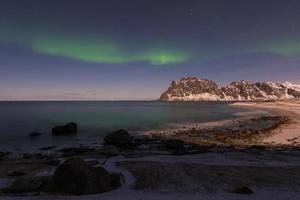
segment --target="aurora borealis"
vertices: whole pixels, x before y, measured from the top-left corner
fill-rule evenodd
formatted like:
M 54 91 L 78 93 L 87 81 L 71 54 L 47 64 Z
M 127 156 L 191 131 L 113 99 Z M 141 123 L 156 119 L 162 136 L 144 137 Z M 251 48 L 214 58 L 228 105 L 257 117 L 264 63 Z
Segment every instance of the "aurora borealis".
M 16 40 L 10 39 L 5 41 L 5 36 L 3 36 L 2 40 L 9 44 L 21 44 L 35 52 L 42 54 L 66 57 L 72 59 L 86 62 L 99 63 L 105 63 L 118 64 L 134 62 L 148 62 L 153 65 L 162 65 L 172 63 L 181 63 L 187 60 L 189 56 L 185 53 L 171 49 L 157 47 L 139 50 L 139 52 L 132 52 L 132 50 L 125 48 L 115 41 L 105 39 L 73 37 L 72 35 L 66 35 L 44 36 L 38 35 L 29 37 L 22 40 Z M 6 35 L 10 35 L 8 32 Z
M 231 80 L 246 79 L 253 81 L 288 81 L 300 83 L 300 39 L 300 2 L 296 0 L 228 0 L 224 1 L 214 0 L 126 0 L 23 0 L 2 0 L 0 10 L 0 100 L 13 99 L 137 99 L 156 99 L 171 80 L 187 76 L 195 76 L 218 80 L 221 85 Z
M 32 45 L 32 49 L 37 52 L 52 55 L 58 55 L 68 57 L 70 58 L 88 62 L 101 63 L 106 63 L 119 64 L 132 62 L 143 61 L 148 62 L 154 65 L 160 65 L 172 63 L 181 63 L 187 60 L 188 56 L 182 53 L 178 53 L 172 50 L 156 49 L 152 50 L 148 50 L 133 54 L 128 50 L 122 48 L 112 42 L 104 41 L 86 41 L 78 39 L 76 40 L 63 39 L 60 38 L 56 39 L 40 39 L 34 40 Z

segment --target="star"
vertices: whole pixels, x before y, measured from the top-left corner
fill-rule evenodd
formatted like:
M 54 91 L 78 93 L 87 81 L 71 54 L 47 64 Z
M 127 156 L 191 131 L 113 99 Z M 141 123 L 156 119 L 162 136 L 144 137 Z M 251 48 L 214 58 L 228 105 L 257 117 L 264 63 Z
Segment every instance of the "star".
M 191 11 L 186 11 L 185 15 L 189 17 L 193 16 L 193 12 Z

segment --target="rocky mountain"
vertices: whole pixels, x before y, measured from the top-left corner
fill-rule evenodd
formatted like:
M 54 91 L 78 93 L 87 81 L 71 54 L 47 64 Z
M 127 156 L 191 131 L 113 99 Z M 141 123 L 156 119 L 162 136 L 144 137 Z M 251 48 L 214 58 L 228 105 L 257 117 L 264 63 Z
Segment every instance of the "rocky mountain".
M 196 77 L 185 77 L 178 81 L 172 81 L 171 85 L 161 96 L 159 100 L 164 101 L 256 101 L 288 99 L 296 98 L 300 98 L 300 85 L 296 85 L 289 82 L 284 83 L 266 82 L 260 82 L 254 83 L 242 80 L 233 82 L 223 87 L 219 87 L 215 82 L 207 79 L 200 79 Z

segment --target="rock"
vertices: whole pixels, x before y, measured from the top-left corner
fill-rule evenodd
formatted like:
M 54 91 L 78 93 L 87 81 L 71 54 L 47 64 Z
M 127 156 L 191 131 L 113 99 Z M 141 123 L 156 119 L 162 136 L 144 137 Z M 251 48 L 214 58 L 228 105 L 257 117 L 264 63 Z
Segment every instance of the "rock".
M 134 138 L 134 143 L 138 146 L 146 145 L 150 145 L 157 144 L 161 142 L 159 139 L 155 138 L 147 137 L 143 136 L 139 136 Z
M 42 133 L 38 132 L 34 132 L 30 134 L 29 135 L 30 138 L 35 138 L 42 135 Z
M 88 147 L 82 146 L 78 147 L 63 148 L 56 151 L 64 153 L 73 152 L 80 154 L 78 153 L 85 153 L 93 150 L 93 149 Z
M 7 157 L 10 153 L 8 152 L 0 152 L 0 159 L 3 159 Z
M 14 171 L 9 172 L 6 176 L 12 177 L 21 176 L 25 175 L 26 173 L 23 171 L 18 170 L 14 170 Z
M 111 133 L 104 137 L 104 141 L 108 144 L 110 144 L 120 146 L 124 146 L 129 145 L 133 143 L 132 139 L 131 139 L 129 134 L 126 130 L 122 129 L 115 131 Z
M 290 88 L 288 90 L 288 94 L 295 97 L 296 98 L 300 98 L 300 90 L 299 89 L 297 90 Z
M 90 161 L 86 161 L 86 165 L 87 164 L 91 166 L 94 166 L 99 164 L 99 161 L 97 160 L 88 160 Z
M 194 128 L 192 128 L 190 132 L 190 134 L 195 135 L 197 134 L 197 130 Z
M 251 145 L 250 148 L 253 149 L 262 151 L 266 150 L 266 147 L 262 145 Z
M 57 126 L 52 129 L 52 134 L 54 135 L 58 135 L 73 134 L 77 133 L 77 128 L 78 130 L 77 124 L 74 122 L 70 122 L 72 123 L 65 124 L 67 125 Z
M 101 193 L 109 191 L 114 189 L 120 185 L 118 180 L 116 180 L 116 177 L 108 173 L 104 168 L 100 167 L 92 167 L 85 163 L 82 159 L 78 158 L 71 158 L 66 160 L 63 164 L 58 167 L 54 174 L 53 179 L 53 184 L 55 191 L 70 194 L 81 195 L 88 194 Z
M 232 193 L 243 194 L 250 194 L 254 193 L 249 187 L 245 186 L 243 187 L 239 187 L 235 189 L 232 191 L 231 190 Z
M 44 151 L 46 150 L 50 150 L 56 148 L 56 146 L 49 146 L 40 148 L 38 149 Z
M 115 146 L 111 145 L 104 145 L 100 151 L 101 154 L 108 155 L 114 155 L 112 156 L 116 155 L 119 155 L 120 153 L 120 152 Z
M 45 164 L 53 166 L 56 166 L 60 164 L 62 162 L 58 159 L 50 159 L 46 161 Z
M 23 159 L 44 159 L 45 157 L 43 154 L 39 153 L 24 153 L 23 155 Z
M 37 191 L 42 189 L 42 187 L 48 183 L 49 183 L 49 179 L 46 177 L 31 177 L 25 176 L 27 177 L 22 177 L 15 180 L 7 190 L 8 192 L 15 193 L 19 193 L 32 192 Z
M 56 151 L 61 152 L 62 152 L 64 157 L 68 157 L 80 155 L 90 152 L 95 151 L 95 149 L 83 146 L 78 147 L 64 148 L 63 148 Z
M 165 145 L 167 148 L 174 149 L 183 149 L 184 147 L 184 142 L 182 140 L 174 139 L 169 139 L 171 140 L 167 140 L 165 141 Z

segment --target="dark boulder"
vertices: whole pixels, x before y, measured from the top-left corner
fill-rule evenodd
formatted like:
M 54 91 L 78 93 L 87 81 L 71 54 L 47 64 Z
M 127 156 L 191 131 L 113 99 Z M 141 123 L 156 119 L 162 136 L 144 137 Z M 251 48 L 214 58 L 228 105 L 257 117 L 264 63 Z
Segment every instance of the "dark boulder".
M 35 138 L 42 135 L 42 133 L 38 132 L 32 132 L 34 133 L 30 133 L 29 136 L 31 138 Z
M 66 160 L 63 164 L 58 167 L 54 174 L 53 179 L 53 185 L 56 192 L 58 192 L 77 195 L 81 195 L 99 193 L 107 192 L 116 188 L 119 186 L 119 176 L 112 175 L 107 172 L 104 168 L 100 167 L 94 167 L 90 166 L 80 158 L 71 158 Z
M 5 176 L 13 177 L 22 176 L 26 175 L 26 172 L 24 171 L 19 170 L 15 170 L 10 172 Z
M 236 188 L 232 191 L 231 190 L 232 193 L 243 194 L 250 194 L 254 193 L 249 187 L 245 186 L 244 187 L 240 187 Z
M 183 149 L 184 147 L 184 142 L 182 140 L 174 139 L 169 139 L 171 140 L 166 140 L 165 142 L 165 146 L 170 149 Z
M 41 153 L 24 153 L 23 155 L 23 159 L 35 159 L 40 160 L 38 159 L 43 159 L 46 157 Z
M 68 157 L 82 155 L 86 153 L 95 151 L 95 149 L 89 147 L 83 146 L 78 147 L 64 148 L 63 148 L 56 151 L 61 152 L 62 152 L 64 157 Z
M 104 155 L 115 156 L 120 154 L 120 152 L 117 147 L 116 147 L 113 145 L 104 145 L 100 151 L 100 153 Z
M 58 146 L 46 146 L 48 147 L 43 147 L 38 149 L 44 151 L 53 149 L 57 147 Z
M 7 156 L 11 153 L 7 152 L 0 152 L 0 160 L 7 158 Z
M 45 161 L 45 164 L 52 166 L 56 166 L 60 164 L 62 162 L 58 159 L 47 159 L 49 160 Z
M 129 134 L 126 130 L 122 129 L 115 131 L 111 133 L 104 137 L 104 141 L 108 144 L 110 144 L 120 146 L 124 146 L 132 144 L 133 142 Z
M 52 129 L 52 134 L 54 135 L 58 135 L 73 134 L 77 133 L 78 128 L 76 123 L 72 122 L 70 123 L 69 123 L 65 125 L 57 126 L 53 128 Z
M 262 151 L 266 150 L 266 146 L 260 145 L 251 145 L 250 148 L 251 149 Z
M 46 186 L 50 184 L 50 180 L 49 177 L 40 177 L 22 176 L 14 181 L 8 189 L 7 187 L 7 192 L 12 193 L 22 193 L 40 191 L 45 190 Z
M 95 166 L 101 163 L 97 160 L 88 160 L 90 161 L 86 161 L 86 165 L 87 164 L 91 166 Z

